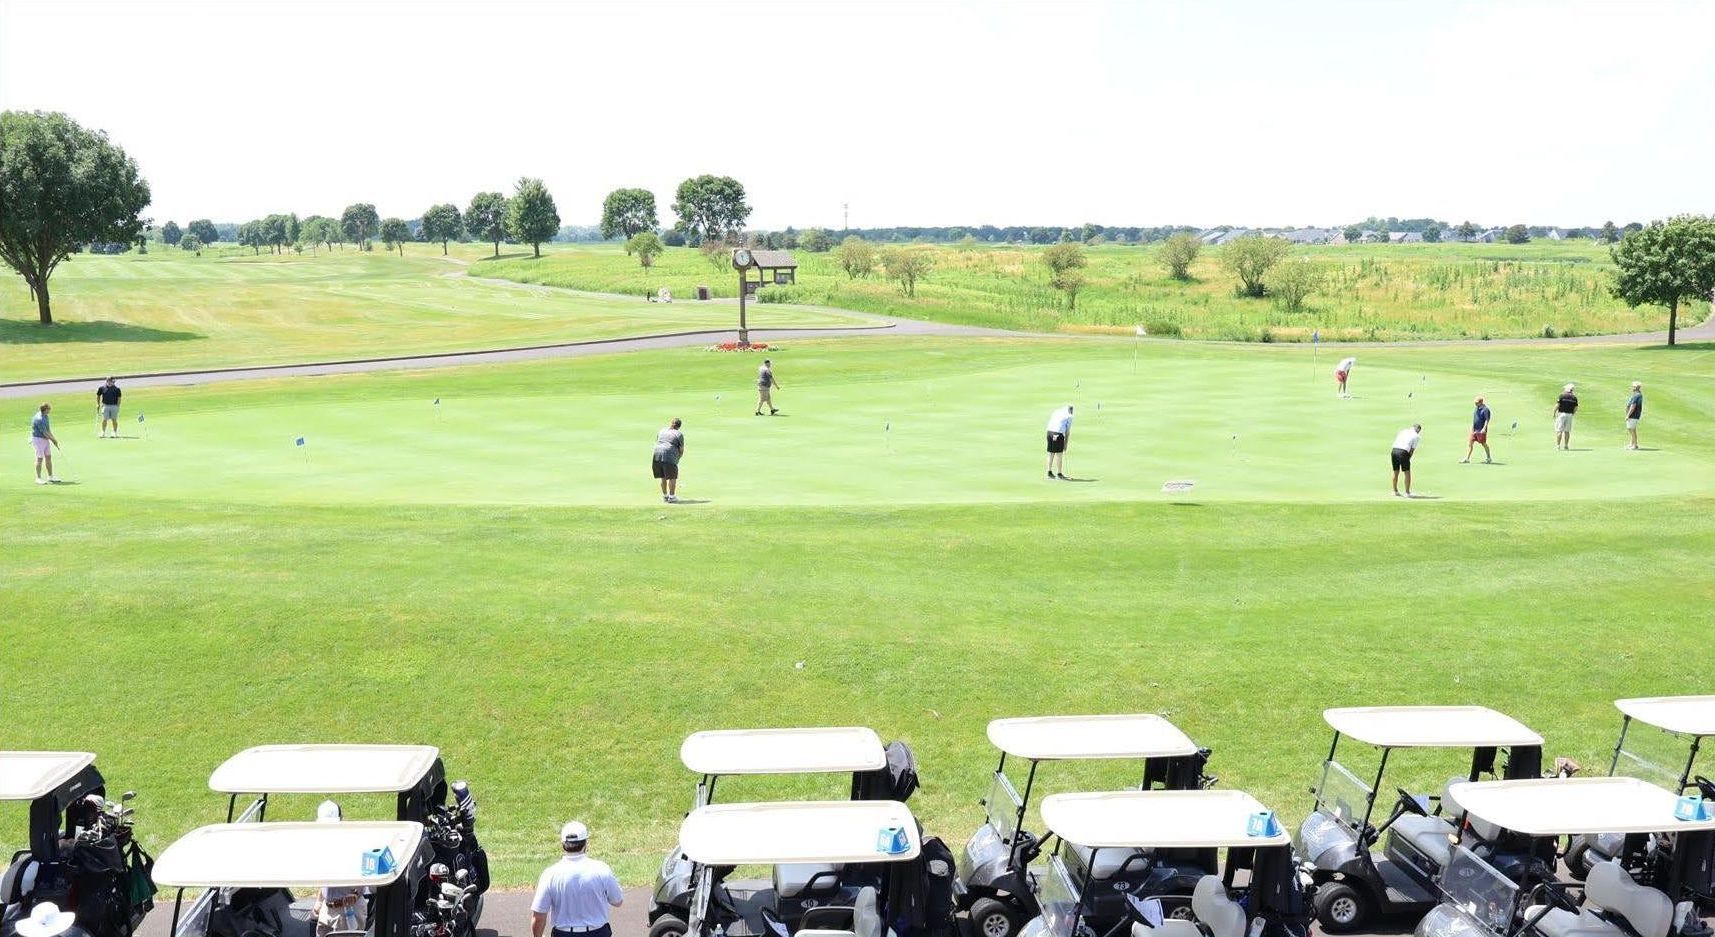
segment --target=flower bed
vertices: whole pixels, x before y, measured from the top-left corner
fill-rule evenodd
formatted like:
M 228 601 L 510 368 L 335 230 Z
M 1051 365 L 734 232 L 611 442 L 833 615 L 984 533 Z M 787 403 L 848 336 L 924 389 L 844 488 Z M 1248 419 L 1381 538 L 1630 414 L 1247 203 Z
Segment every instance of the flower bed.
M 768 350 L 770 346 L 765 343 L 752 343 L 748 345 L 742 345 L 737 342 L 724 342 L 710 346 L 708 350 L 713 351 L 737 351 L 744 352 Z

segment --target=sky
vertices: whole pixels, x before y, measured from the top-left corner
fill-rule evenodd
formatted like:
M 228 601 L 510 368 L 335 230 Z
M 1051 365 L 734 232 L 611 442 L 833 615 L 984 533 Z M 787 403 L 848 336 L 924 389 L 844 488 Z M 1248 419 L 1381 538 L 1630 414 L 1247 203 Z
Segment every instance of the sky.
M 1715 211 L 1715 2 L 1385 0 L 1192 3 L 970 0 L 588 2 L 520 0 L 0 0 L 0 109 L 59 110 L 124 147 L 152 186 L 154 219 L 240 221 L 274 212 L 337 214 L 349 202 L 373 202 L 383 216 L 416 217 L 431 204 L 511 189 L 520 175 L 544 178 L 566 224 L 595 224 L 604 194 L 617 187 L 651 188 L 667 225 L 677 183 L 703 172 L 734 176 L 748 190 L 752 228 L 924 225 L 1337 225 L 1377 215 L 1500 224 L 1591 225 Z

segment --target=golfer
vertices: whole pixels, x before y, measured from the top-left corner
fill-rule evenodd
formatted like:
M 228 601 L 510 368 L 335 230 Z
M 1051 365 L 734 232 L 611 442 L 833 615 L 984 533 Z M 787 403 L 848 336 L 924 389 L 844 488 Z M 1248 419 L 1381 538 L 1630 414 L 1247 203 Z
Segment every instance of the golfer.
M 761 416 L 763 407 L 767 407 L 770 415 L 775 415 L 779 411 L 772 405 L 771 392 L 773 388 L 780 386 L 773 373 L 770 360 L 764 359 L 763 363 L 758 372 L 757 381 L 758 401 L 755 416 Z
M 583 823 L 571 820 L 561 830 L 562 859 L 541 873 L 531 908 L 531 937 L 543 937 L 545 928 L 551 925 L 553 937 L 612 937 L 608 908 L 621 907 L 623 900 L 622 889 L 608 865 L 586 855 L 589 832 Z
M 1629 444 L 1627 448 L 1634 451 L 1639 449 L 1637 430 L 1642 416 L 1644 401 L 1641 382 L 1634 381 L 1631 386 L 1632 392 L 1626 405 L 1625 418 L 1625 426 L 1629 436 Z
M 1051 413 L 1046 425 L 1047 478 L 1066 480 L 1063 470 L 1063 459 L 1069 440 L 1069 436 L 1074 417 L 1074 407 L 1069 403 Z
M 1399 482 L 1403 472 L 1405 483 L 1404 497 L 1411 498 L 1411 460 L 1420 442 L 1421 424 L 1415 424 L 1399 431 L 1394 440 L 1391 455 L 1393 494 L 1400 497 Z
M 667 427 L 658 432 L 652 458 L 652 476 L 659 481 L 664 503 L 676 503 L 676 489 L 679 472 L 679 463 L 685 452 L 685 436 L 681 429 L 682 423 L 679 418 L 674 418 Z
M 59 448 L 59 443 L 51 430 L 49 416 L 51 405 L 43 402 L 31 422 L 31 440 L 35 455 L 35 480 L 38 485 L 52 483 L 57 483 L 61 480 L 54 475 L 50 447 Z M 44 463 L 48 474 L 43 478 Z
M 1570 439 L 1574 417 L 1579 403 L 1575 392 L 1575 384 L 1567 383 L 1559 396 L 1553 409 L 1556 448 L 1562 450 L 1570 450 Z
M 369 889 L 362 887 L 329 887 L 319 889 L 313 909 L 316 937 L 325 937 L 334 931 L 363 931 L 367 928 L 365 894 Z M 326 800 L 318 806 L 317 821 L 323 823 L 336 823 L 342 820 L 341 809 L 336 801 Z
M 1351 372 L 1355 366 L 1356 358 L 1349 356 L 1344 358 L 1336 365 L 1335 374 L 1337 385 L 1337 397 L 1349 397 L 1347 385 Z
M 1474 409 L 1472 429 L 1469 437 L 1467 453 L 1460 464 L 1468 464 L 1475 446 L 1481 444 L 1485 451 L 1485 464 L 1492 464 L 1492 453 L 1486 441 L 1487 434 L 1492 415 L 1482 396 L 1477 396 L 1474 401 Z
M 119 438 L 118 422 L 119 408 L 122 391 L 116 384 L 114 377 L 109 377 L 104 384 L 96 389 L 97 407 L 101 422 L 99 434 L 102 438 L 106 438 L 108 425 L 112 424 L 113 438 Z

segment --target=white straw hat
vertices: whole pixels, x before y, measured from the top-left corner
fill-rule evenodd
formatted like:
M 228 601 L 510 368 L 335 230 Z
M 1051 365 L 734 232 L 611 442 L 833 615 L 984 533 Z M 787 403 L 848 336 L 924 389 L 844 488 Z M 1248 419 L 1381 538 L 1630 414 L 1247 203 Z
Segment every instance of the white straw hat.
M 16 927 L 17 933 L 25 937 L 58 937 L 71 929 L 76 924 L 76 917 L 74 913 L 62 910 L 52 902 L 42 902 L 34 906 L 28 918 L 18 921 Z

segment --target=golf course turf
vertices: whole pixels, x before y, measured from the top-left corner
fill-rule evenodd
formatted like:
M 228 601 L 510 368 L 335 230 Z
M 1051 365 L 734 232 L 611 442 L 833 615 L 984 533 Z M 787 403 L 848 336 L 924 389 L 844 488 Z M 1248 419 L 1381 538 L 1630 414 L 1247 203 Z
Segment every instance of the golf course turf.
M 515 365 L 142 390 L 126 395 L 122 440 L 97 440 L 91 395 L 53 399 L 64 486 L 31 485 L 21 428 L 37 400 L 0 400 L 16 449 L 0 485 L 5 747 L 95 750 L 112 785 L 140 790 L 138 831 L 153 848 L 226 809 L 205 783 L 218 761 L 248 745 L 289 741 L 412 741 L 441 745 L 451 776 L 470 778 L 499 881 L 522 884 L 548 859 L 553 829 L 569 815 L 586 820 L 628 884 L 646 883 L 689 803 L 694 778 L 677 763 L 678 741 L 696 728 L 861 723 L 914 744 L 926 783 L 912 803 L 930 831 L 961 841 L 977 823 L 993 759 L 982 728 L 1001 714 L 1162 711 L 1213 752 L 1212 772 L 1297 819 L 1326 748 L 1323 707 L 1383 703 L 1484 703 L 1542 731 L 1548 750 L 1602 770 L 1618 724 L 1614 697 L 1707 691 L 1715 578 L 1709 575 L 1715 487 L 1711 348 L 1455 346 L 1359 349 L 1350 401 L 1334 398 L 1329 349 L 1215 346 L 1100 339 L 860 339 L 789 342 L 774 353 L 781 417 L 752 417 L 757 356 L 678 350 Z M 678 505 L 661 504 L 645 465 L 655 429 L 682 416 L 689 450 Z M 1425 424 L 1415 486 L 1435 500 L 1389 498 L 1386 455 L 1394 431 L 1415 420 Z M 1042 423 L 1063 402 L 1077 405 L 1066 483 L 1042 478 Z M 1475 393 L 1493 406 L 1496 465 L 1459 465 Z M 1552 450 L 1549 407 L 1565 380 L 1584 397 L 1570 453 Z M 840 794 L 838 779 L 735 781 L 729 797 Z M 1135 782 L 1134 766 L 1085 765 L 1055 770 L 1050 790 Z M 1642 452 L 1622 451 L 1621 404 L 1631 379 L 1648 393 Z M 1402 779 L 1438 788 L 1450 765 L 1429 757 L 1402 764 Z M 20 842 L 25 811 L 2 806 L 0 845 Z M 1190 493 L 1160 493 L 1174 479 L 1196 480 Z M 278 815 L 309 815 L 308 803 L 283 802 Z

